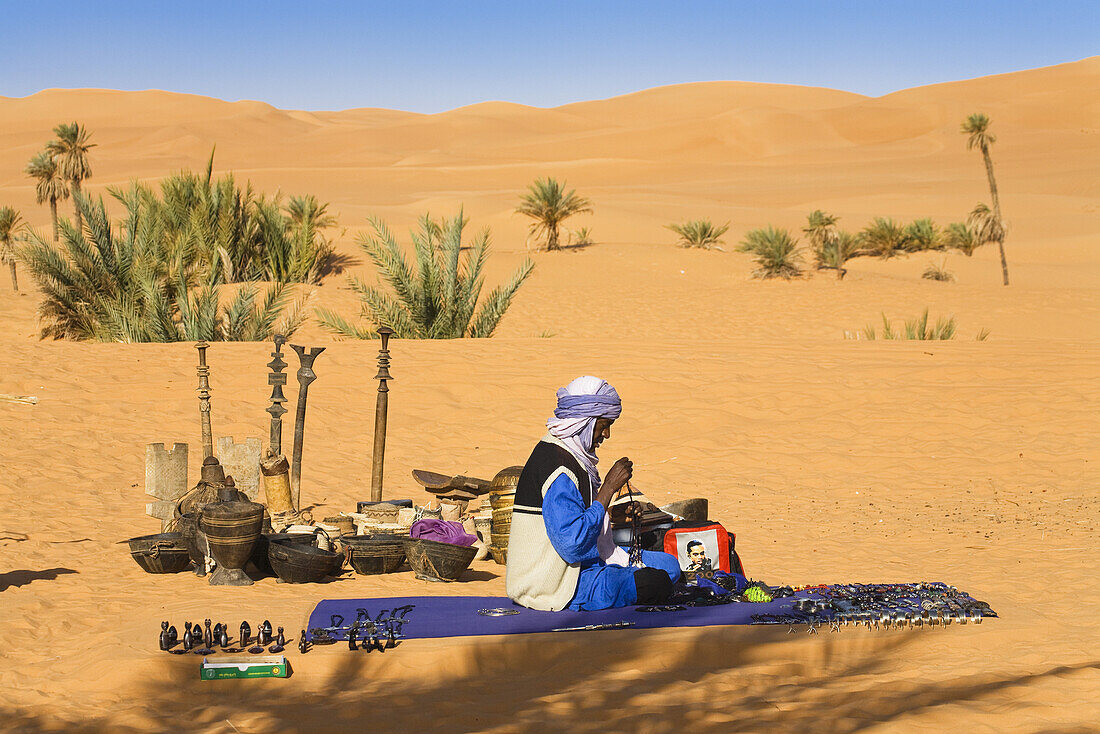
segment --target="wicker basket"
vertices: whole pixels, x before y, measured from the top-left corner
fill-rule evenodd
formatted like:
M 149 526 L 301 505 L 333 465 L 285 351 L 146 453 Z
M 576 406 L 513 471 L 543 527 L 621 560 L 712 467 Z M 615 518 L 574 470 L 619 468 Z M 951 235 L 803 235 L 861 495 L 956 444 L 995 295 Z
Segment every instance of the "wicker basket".
M 490 536 L 491 545 L 494 545 L 501 548 L 507 548 L 509 544 L 510 533 L 500 533 L 493 531 Z
M 407 559 L 417 578 L 432 581 L 455 581 L 470 565 L 477 553 L 476 546 L 460 546 L 421 538 L 417 539 L 409 538 L 404 541 Z

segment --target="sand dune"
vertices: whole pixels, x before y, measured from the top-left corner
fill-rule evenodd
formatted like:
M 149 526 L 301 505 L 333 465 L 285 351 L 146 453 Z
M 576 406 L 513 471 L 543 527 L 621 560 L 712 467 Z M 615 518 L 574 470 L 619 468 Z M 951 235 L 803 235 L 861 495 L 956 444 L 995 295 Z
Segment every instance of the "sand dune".
M 49 223 L 21 169 L 59 121 L 78 119 L 94 132 L 92 194 L 137 178 L 152 181 L 179 167 L 201 168 L 216 143 L 217 165 L 269 192 L 315 193 L 340 215 L 336 246 L 351 257 L 367 214 L 381 214 L 400 230 L 425 210 L 448 215 L 463 205 L 474 227 L 491 226 L 496 251 L 488 282 L 505 277 L 525 254 L 526 223 L 513 212 L 518 196 L 536 175 L 562 177 L 594 201 L 595 213 L 569 222 L 592 227 L 597 246 L 535 256 L 538 267 L 492 340 L 395 343 L 386 483 L 389 496 L 417 496 L 409 470 L 423 467 L 485 476 L 525 458 L 552 406 L 553 390 L 579 373 L 602 374 L 618 386 L 627 406 L 604 453 L 632 456 L 637 485 L 657 500 L 709 496 L 713 515 L 733 530 L 750 574 L 774 582 L 944 580 L 989 601 L 1003 618 L 983 625 L 913 633 L 854 630 L 807 637 L 751 628 L 410 642 L 383 656 L 353 658 L 338 648 L 293 656 L 294 678 L 214 686 L 197 682 L 194 663 L 155 652 L 161 618 L 269 619 L 296 631 L 318 598 L 341 596 L 503 593 L 502 568 L 481 562 L 461 584 L 427 585 L 406 573 L 303 587 L 261 582 L 246 589 L 216 589 L 191 576 L 145 576 L 115 542 L 158 528 L 143 512 L 142 465 L 146 442 L 189 441 L 195 479 L 199 463 L 192 346 L 40 342 L 34 318 L 38 295 L 22 272 L 23 295 L 13 294 L 0 268 L 0 393 L 37 395 L 35 407 L 0 402 L 0 728 L 18 730 L 302 731 L 423 728 L 428 713 L 463 730 L 675 731 L 864 730 L 1089 731 L 1100 718 L 1097 552 L 1100 385 L 1100 57 L 1054 67 L 866 97 L 834 90 L 724 82 L 679 85 L 546 110 L 496 101 L 430 115 L 377 109 L 307 112 L 154 91 L 50 90 L 22 99 L 0 98 L 0 204 L 14 204 L 38 228 Z M 727 251 L 747 229 L 768 223 L 799 228 L 810 209 L 825 208 L 854 230 L 875 215 L 957 221 L 988 193 L 980 156 L 967 150 L 957 124 L 979 109 L 991 114 L 998 139 L 993 154 L 1011 236 L 1006 245 L 1014 285 L 1002 287 L 996 252 L 946 256 L 954 284 L 919 278 L 932 256 L 855 261 L 843 283 L 827 273 L 792 282 L 753 282 L 746 254 L 678 250 L 665 223 L 703 216 L 731 223 Z M 297 339 L 327 346 L 312 389 L 302 497 L 322 515 L 351 507 L 368 492 L 376 344 L 336 342 L 309 324 Z M 215 433 L 266 436 L 266 344 L 212 346 Z M 958 318 L 958 341 L 931 343 L 844 341 L 842 332 L 925 310 Z M 311 291 L 314 302 L 354 314 L 355 297 L 337 275 Z M 374 277 L 361 261 L 350 272 Z

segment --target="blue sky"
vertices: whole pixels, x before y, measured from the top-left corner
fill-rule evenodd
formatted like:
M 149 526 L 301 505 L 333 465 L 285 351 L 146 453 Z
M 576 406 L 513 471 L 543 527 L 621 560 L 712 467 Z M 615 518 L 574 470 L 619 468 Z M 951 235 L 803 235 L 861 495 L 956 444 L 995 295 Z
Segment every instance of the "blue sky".
M 280 107 L 313 110 L 377 106 L 431 113 L 491 99 L 545 106 L 605 97 L 660 85 L 707 80 L 738 80 L 828 86 L 876 96 L 908 87 L 1067 62 L 1100 53 L 1100 1 L 1060 2 L 911 1 L 825 2 L 738 1 L 710 2 L 491 1 L 299 2 L 112 1 L 46 2 L 0 0 L 0 96 L 24 96 L 49 87 L 157 88 L 229 99 L 258 99 Z

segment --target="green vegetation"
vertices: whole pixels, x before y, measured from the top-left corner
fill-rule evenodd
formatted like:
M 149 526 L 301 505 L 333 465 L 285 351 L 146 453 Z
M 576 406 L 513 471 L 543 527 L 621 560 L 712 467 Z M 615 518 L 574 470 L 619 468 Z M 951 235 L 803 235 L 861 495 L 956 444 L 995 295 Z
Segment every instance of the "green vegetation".
M 802 229 L 807 238 L 814 256 L 814 264 L 816 268 L 830 267 L 826 262 L 826 250 L 834 243 L 837 236 L 836 224 L 839 218 L 820 210 L 816 210 L 807 215 L 807 226 Z M 837 259 L 834 254 L 833 261 Z M 844 277 L 838 275 L 838 279 Z
M 769 226 L 762 229 L 756 229 L 748 231 L 739 248 L 741 252 L 747 252 L 753 255 L 758 267 L 753 273 L 753 277 L 766 279 L 780 277 L 787 279 L 798 277 L 801 273 L 799 262 L 800 255 L 797 241 L 788 230 Z
M 549 177 L 545 179 L 538 179 L 530 185 L 528 193 L 523 196 L 516 212 L 529 217 L 534 221 L 530 227 L 531 234 L 536 237 L 546 236 L 546 250 L 561 250 L 559 242 L 559 228 L 563 221 L 577 214 L 592 212 L 591 203 L 588 199 L 578 196 L 575 191 L 566 191 L 564 185 Z
M 902 247 L 908 252 L 915 252 L 931 250 L 940 250 L 944 248 L 942 232 L 929 217 L 913 221 L 904 229 L 905 239 Z
M 578 229 L 570 231 L 570 245 L 577 248 L 592 246 L 595 242 L 589 227 L 582 227 Z
M 725 244 L 721 238 L 729 229 L 729 222 L 719 226 L 714 225 L 709 219 L 690 220 L 682 224 L 674 224 L 666 225 L 666 228 L 678 234 L 680 246 L 686 248 L 721 249 L 718 245 Z
M 842 280 L 848 272 L 845 266 L 848 260 L 857 255 L 860 241 L 858 236 L 845 231 L 837 231 L 822 247 L 820 253 L 815 253 L 815 257 L 819 259 L 819 268 L 831 268 L 836 270 L 838 280 Z
M 893 326 L 885 314 L 882 314 L 881 338 L 885 340 L 953 340 L 956 335 L 956 322 L 953 316 L 946 318 L 939 318 L 934 325 L 929 324 L 929 312 L 927 308 L 919 318 L 905 320 L 903 328 L 898 329 Z M 861 331 L 857 332 L 845 331 L 845 339 L 875 340 L 878 336 L 874 325 L 868 325 Z M 985 341 L 990 333 L 988 329 L 982 328 L 975 338 L 979 341 Z
M 997 234 L 998 237 L 984 240 L 990 242 L 997 242 L 1000 255 L 1004 286 L 1009 284 L 1008 268 L 1004 248 L 1005 229 L 999 203 L 999 198 L 989 149 L 997 139 L 989 130 L 990 120 L 986 114 L 976 113 L 971 115 L 961 124 L 961 132 L 968 136 L 967 146 L 968 150 L 978 149 L 982 154 L 986 170 L 993 207 L 990 217 L 991 223 L 986 234 Z
M 351 286 L 360 296 L 363 314 L 369 321 L 369 326 L 356 326 L 331 310 L 317 309 L 317 317 L 322 326 L 341 336 L 363 339 L 372 338 L 378 326 L 390 326 L 399 338 L 431 338 L 490 337 L 510 305 L 514 296 L 535 266 L 526 259 L 507 284 L 496 288 L 477 306 L 483 283 L 483 270 L 489 255 L 489 231 L 483 229 L 467 247 L 462 244 L 462 235 L 467 222 L 461 212 L 450 220 L 435 220 L 425 213 L 411 235 L 416 261 L 411 265 L 391 232 L 380 219 L 372 218 L 370 224 L 373 232 L 362 234 L 357 242 L 392 289 L 392 295 L 352 277 Z
M 889 218 L 876 217 L 873 221 L 864 228 L 860 234 L 861 241 L 872 253 L 884 258 L 890 258 L 894 256 L 900 251 L 905 251 L 908 246 L 909 237 L 904 228 Z
M 54 243 L 59 241 L 57 202 L 69 197 L 70 191 L 63 178 L 53 157 L 48 152 L 44 151 L 32 157 L 25 169 L 27 175 L 36 179 L 36 200 L 38 204 L 48 203 L 50 208 Z
M 954 277 L 945 269 L 945 261 L 940 264 L 930 263 L 922 273 L 922 278 L 932 280 L 946 282 L 954 281 Z
M 18 292 L 18 286 L 14 240 L 16 234 L 24 225 L 20 213 L 10 206 L 0 207 L 0 262 L 5 262 L 9 264 L 13 292 Z
M 132 182 L 128 189 L 109 189 L 110 194 L 125 206 L 128 214 L 127 226 L 142 229 L 167 262 L 179 256 L 217 283 L 256 281 L 319 283 L 332 253 L 332 246 L 319 231 L 334 222 L 325 212 L 327 205 L 318 204 L 313 196 L 292 198 L 284 211 L 279 199 L 257 196 L 248 184 L 242 191 L 230 173 L 216 180 L 213 176 L 213 157 L 213 153 L 203 174 L 186 171 L 168 176 L 161 182 L 159 194 L 147 185 Z
M 217 268 L 204 268 L 192 243 L 174 243 L 166 240 L 155 217 L 140 217 L 141 208 L 131 210 L 129 218 L 113 229 L 101 197 L 95 203 L 77 192 L 75 202 L 85 227 L 77 229 L 67 219 L 61 222 L 61 246 L 45 241 L 32 230 L 19 254 L 46 298 L 39 306 L 43 337 L 126 342 L 162 342 L 188 340 L 266 340 L 276 331 L 290 335 L 304 320 L 300 302 L 286 313 L 278 324 L 290 293 L 280 282 L 271 287 L 261 303 L 257 303 L 257 288 L 251 284 L 241 287 L 228 305 L 221 305 Z
M 968 257 L 972 256 L 975 249 L 983 244 L 979 239 L 975 231 L 962 221 L 949 224 L 943 235 L 943 241 L 945 248 L 956 249 L 962 252 Z
M 80 195 L 82 181 L 91 177 L 92 173 L 88 157 L 88 151 L 97 144 L 89 143 L 90 135 L 88 129 L 75 122 L 58 124 L 53 130 L 57 138 L 46 143 L 46 151 L 56 162 L 61 177 L 69 183 L 74 206 L 77 228 L 82 228 L 82 212 L 77 200 Z

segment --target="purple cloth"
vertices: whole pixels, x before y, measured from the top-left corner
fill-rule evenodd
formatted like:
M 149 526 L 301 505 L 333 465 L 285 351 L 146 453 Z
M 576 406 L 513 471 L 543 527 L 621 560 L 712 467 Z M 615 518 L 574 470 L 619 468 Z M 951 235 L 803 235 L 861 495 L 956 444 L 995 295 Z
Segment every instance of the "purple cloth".
M 471 546 L 477 541 L 476 536 L 466 533 L 461 523 L 428 518 L 415 521 L 410 529 L 410 537 L 416 539 L 426 539 L 461 546 Z

